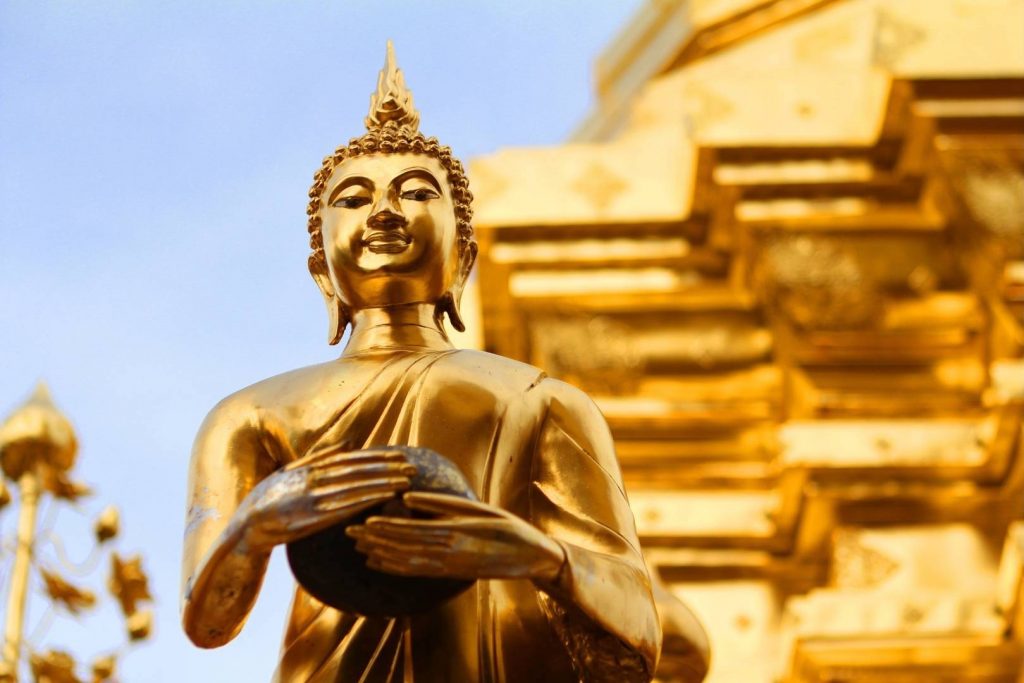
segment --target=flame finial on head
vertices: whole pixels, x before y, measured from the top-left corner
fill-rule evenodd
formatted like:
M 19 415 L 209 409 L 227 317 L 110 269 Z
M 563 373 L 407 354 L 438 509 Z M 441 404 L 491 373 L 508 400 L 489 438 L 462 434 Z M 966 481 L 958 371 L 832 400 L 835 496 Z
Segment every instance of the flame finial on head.
M 419 122 L 419 114 L 414 107 L 412 93 L 405 85 L 403 73 L 397 66 L 392 42 L 388 39 L 387 43 L 385 64 L 378 77 L 377 89 L 371 96 L 369 113 L 365 120 L 366 127 L 369 131 L 383 126 L 392 120 L 399 126 L 417 130 Z

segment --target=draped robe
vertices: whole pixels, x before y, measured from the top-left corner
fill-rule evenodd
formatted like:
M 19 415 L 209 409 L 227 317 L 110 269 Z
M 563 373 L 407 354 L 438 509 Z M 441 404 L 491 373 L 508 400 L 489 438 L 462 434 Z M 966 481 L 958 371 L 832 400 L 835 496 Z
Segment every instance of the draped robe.
M 535 681 L 648 681 L 653 674 L 662 635 L 608 427 L 598 409 L 582 392 L 527 365 L 482 352 L 403 349 L 360 353 L 265 380 L 224 400 L 209 415 L 196 439 L 190 481 L 190 521 L 186 536 L 186 577 L 194 558 L 203 556 L 253 485 L 279 467 L 305 455 L 344 447 L 353 449 L 398 444 L 431 448 L 457 464 L 481 500 L 512 512 L 543 531 L 565 548 L 567 560 L 555 585 L 540 586 L 529 580 L 478 580 L 472 588 L 426 614 L 399 619 L 361 617 L 327 607 L 297 588 L 274 681 L 293 683 L 436 681 L 530 682 Z

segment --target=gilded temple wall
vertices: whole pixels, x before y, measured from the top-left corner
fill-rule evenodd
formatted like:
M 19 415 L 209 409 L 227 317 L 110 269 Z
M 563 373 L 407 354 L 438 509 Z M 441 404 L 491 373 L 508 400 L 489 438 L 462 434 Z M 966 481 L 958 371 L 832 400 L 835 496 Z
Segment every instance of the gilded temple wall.
M 594 395 L 612 427 L 648 561 L 703 622 L 713 642 L 711 681 L 1016 681 L 1022 657 L 1021 575 L 1024 544 L 1024 461 L 1020 454 L 1024 371 L 1024 0 L 665 0 L 647 4 L 596 62 L 598 104 L 570 142 L 551 148 L 505 149 L 471 164 L 481 250 L 477 292 L 484 334 L 472 343 L 543 367 Z

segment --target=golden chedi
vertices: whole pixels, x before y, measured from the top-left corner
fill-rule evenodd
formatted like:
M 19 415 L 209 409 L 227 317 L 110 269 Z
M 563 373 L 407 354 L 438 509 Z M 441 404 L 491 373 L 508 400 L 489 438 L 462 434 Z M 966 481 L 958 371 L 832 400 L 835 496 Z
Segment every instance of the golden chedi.
M 978 681 L 1020 683 L 1024 650 L 1024 98 L 1024 0 L 647 0 L 594 62 L 595 108 L 565 145 L 506 148 L 472 161 L 479 298 L 479 347 L 538 366 L 585 391 L 600 407 L 612 431 L 643 550 L 651 568 L 700 620 L 713 647 L 707 683 Z M 665 625 L 658 679 L 680 680 L 671 633 Z

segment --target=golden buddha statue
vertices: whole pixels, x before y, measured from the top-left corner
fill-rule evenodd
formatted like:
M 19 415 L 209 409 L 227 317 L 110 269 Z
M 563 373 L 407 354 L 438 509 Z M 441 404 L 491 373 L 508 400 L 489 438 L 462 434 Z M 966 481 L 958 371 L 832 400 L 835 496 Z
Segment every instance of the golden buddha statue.
M 197 435 L 191 465 L 183 573 L 183 625 L 191 641 L 204 648 L 224 645 L 239 632 L 256 599 L 272 549 L 342 525 L 370 569 L 391 575 L 467 581 L 469 589 L 425 612 L 395 617 L 365 616 L 332 608 L 297 588 L 274 681 L 322 683 L 348 681 L 650 681 L 658 658 L 662 631 L 610 434 L 602 414 L 582 392 L 527 365 L 487 353 L 454 349 L 444 330 L 444 315 L 460 331 L 459 297 L 478 252 L 471 226 L 471 196 L 463 167 L 448 148 L 418 132 L 418 117 L 390 46 L 366 122 L 368 131 L 324 160 L 309 194 L 310 271 L 327 304 L 330 344 L 339 343 L 347 326 L 352 330 L 340 358 L 270 378 L 227 397 L 212 410 Z M 407 458 L 409 447 L 443 454 L 461 471 L 477 499 L 408 489 L 417 469 Z M 396 498 L 415 514 L 359 516 Z

